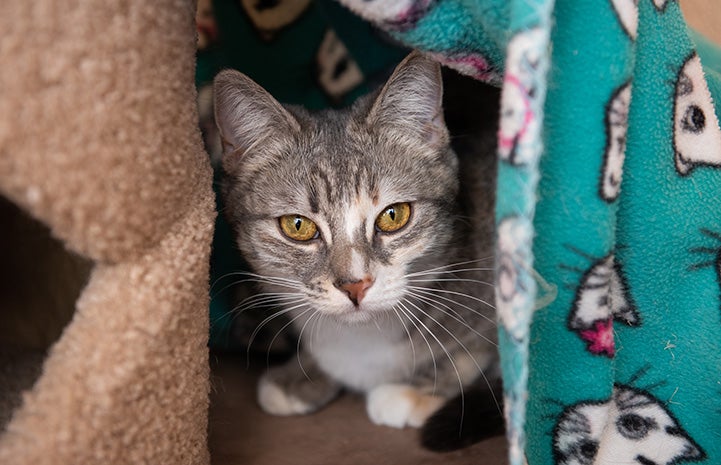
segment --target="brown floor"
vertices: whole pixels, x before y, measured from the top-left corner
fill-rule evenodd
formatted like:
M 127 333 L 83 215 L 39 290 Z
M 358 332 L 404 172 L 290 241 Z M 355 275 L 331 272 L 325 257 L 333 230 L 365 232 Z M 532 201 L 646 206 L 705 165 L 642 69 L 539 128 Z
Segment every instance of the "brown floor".
M 261 412 L 255 401 L 255 387 L 258 371 L 246 371 L 244 358 L 210 355 L 213 373 L 213 390 L 211 397 L 209 446 L 213 465 L 319 465 L 323 464 L 382 465 L 453 465 L 481 463 L 487 465 L 503 465 L 507 463 L 504 437 L 495 437 L 464 450 L 441 454 L 429 452 L 419 447 L 416 429 L 401 430 L 373 425 L 366 416 L 362 398 L 346 394 L 316 414 L 300 417 L 274 417 Z

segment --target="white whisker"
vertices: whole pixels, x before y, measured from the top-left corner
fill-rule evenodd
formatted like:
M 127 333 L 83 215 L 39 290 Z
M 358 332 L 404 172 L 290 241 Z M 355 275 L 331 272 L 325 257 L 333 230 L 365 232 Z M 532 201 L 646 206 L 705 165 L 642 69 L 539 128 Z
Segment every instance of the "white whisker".
M 411 296 L 431 306 L 437 310 L 445 314 L 460 323 L 469 330 L 476 335 L 480 337 L 487 342 L 493 346 L 497 347 L 497 343 L 490 339 L 486 336 L 480 333 L 471 326 L 464 320 L 459 316 L 452 314 L 436 305 L 445 305 L 439 302 L 437 302 L 427 297 L 409 292 Z M 450 312 L 456 313 L 455 312 L 446 306 Z
M 275 276 L 257 274 L 252 272 L 242 271 L 235 272 L 231 272 L 227 273 L 216 280 L 216 282 L 229 276 L 233 276 L 237 275 L 244 276 L 248 276 L 253 278 L 275 280 L 280 281 L 284 281 L 289 283 L 302 284 L 300 281 L 293 279 Z
M 463 296 L 477 300 L 493 308 L 496 308 L 481 299 L 461 293 L 434 288 L 428 288 L 412 286 L 409 286 L 410 292 L 416 292 L 452 303 L 473 313 L 493 324 L 495 327 L 496 323 L 495 320 L 479 311 L 457 301 L 441 295 L 436 295 L 435 292 L 447 292 Z M 437 303 L 441 303 L 439 301 L 435 300 Z
M 275 299 L 262 302 L 255 302 L 246 306 L 246 308 L 238 309 L 233 309 L 215 320 L 217 321 L 227 316 L 231 317 L 231 323 L 241 316 L 246 311 L 270 308 L 285 307 L 295 305 L 305 300 L 301 295 L 293 297 L 290 297 L 282 299 Z
M 437 288 L 429 288 L 417 286 L 408 286 L 408 288 L 415 290 L 429 291 L 449 294 L 470 299 L 483 304 L 495 310 L 495 306 L 484 300 L 480 298 L 467 294 L 460 292 L 445 289 Z
M 437 272 L 440 270 L 445 270 L 452 267 L 457 266 L 461 266 L 484 261 L 492 259 L 494 257 L 487 257 L 478 259 L 459 262 L 437 267 L 432 268 L 424 270 L 417 272 L 407 274 L 403 277 L 410 277 L 415 276 L 419 274 Z M 490 271 L 493 268 L 489 268 Z M 453 272 L 453 270 L 450 271 Z
M 398 302 L 400 312 L 411 322 L 425 342 L 429 350 L 433 364 L 434 376 L 434 380 L 433 393 L 434 395 L 436 390 L 437 384 L 437 366 L 434 353 L 428 340 L 420 329 L 416 324 L 411 317 L 412 316 L 410 310 L 405 306 L 403 302 Z
M 470 272 L 476 272 L 493 271 L 493 268 L 464 268 L 462 269 L 457 269 L 434 271 L 422 271 L 414 273 L 410 275 L 405 275 L 404 277 L 408 278 L 428 276 L 447 275 L 453 275 L 461 273 Z
M 216 292 L 211 295 L 211 299 L 214 299 L 225 291 L 230 288 L 241 284 L 250 282 L 257 283 L 262 283 L 271 284 L 276 286 L 299 290 L 303 289 L 302 284 L 293 284 L 282 282 L 275 282 L 270 280 L 266 280 L 255 278 L 250 278 L 242 280 L 234 281 L 226 285 Z
M 459 386 L 461 398 L 461 424 L 463 423 L 465 406 L 465 395 L 463 391 L 463 384 L 457 367 L 453 359 L 448 351 L 438 338 L 423 322 L 423 321 L 411 312 L 409 312 L 410 316 L 414 318 L 429 334 L 438 344 L 444 352 L 452 366 L 457 378 Z M 420 308 L 408 300 L 404 299 L 408 303 L 430 318 L 449 333 L 460 344 L 465 348 L 446 328 L 420 309 Z M 471 356 L 471 357 L 475 364 L 475 359 Z M 435 385 L 434 390 L 435 392 Z
M 328 316 L 322 312 L 318 312 L 318 317 L 311 328 L 310 338 L 309 343 L 309 351 L 312 352 L 313 342 L 318 336 L 319 327 L 323 322 L 323 320 Z
M 416 353 L 413 341 L 410 333 L 401 316 L 398 311 L 395 305 L 392 309 L 405 331 L 408 337 L 408 338 L 412 352 L 412 357 L 413 363 L 412 361 L 413 370 L 411 374 L 415 373 L 416 363 Z
M 266 356 L 266 367 L 269 367 L 270 363 L 270 351 L 273 345 L 282 332 L 296 320 L 306 314 L 306 313 L 312 309 L 307 309 L 299 314 L 292 318 L 287 322 L 276 332 L 268 345 Z M 250 343 L 249 346 L 250 349 Z
M 281 282 L 285 282 L 289 284 L 302 284 L 300 281 L 291 279 L 267 275 L 262 275 L 254 273 L 242 271 L 234 272 L 227 273 L 221 277 L 217 278 L 211 287 L 211 289 L 220 282 L 225 279 L 229 277 L 238 276 L 246 277 L 246 279 L 241 281 L 246 283 L 246 280 L 250 280 L 255 279 L 260 280 Z
M 411 279 L 407 281 L 412 283 L 429 282 L 470 282 L 482 284 L 492 286 L 495 284 L 480 280 L 464 278 L 438 278 L 436 279 Z
M 306 327 L 309 323 L 315 316 L 320 314 L 319 310 L 315 310 L 305 322 L 301 328 L 298 337 L 296 349 L 296 356 L 297 360 L 302 372 L 308 381 L 312 382 L 314 381 L 310 378 L 302 364 L 300 357 L 301 349 L 301 341 L 303 333 Z M 304 312 L 303 314 L 307 313 L 310 309 Z
M 424 315 L 432 321 L 454 339 L 459 345 L 472 359 L 474 364 L 479 371 L 482 371 L 481 367 L 480 367 L 475 359 L 465 345 L 449 330 L 440 322 L 435 318 L 415 304 L 412 301 L 408 300 L 406 301 L 422 314 Z
M 268 302 L 283 302 L 301 297 L 303 295 L 299 293 L 266 293 L 264 294 L 258 294 L 245 298 L 230 310 L 230 312 L 241 312 L 245 311 L 246 307 L 251 307 L 257 304 L 264 304 Z
M 306 303 L 301 303 L 274 313 L 267 317 L 255 328 L 250 337 L 248 344 L 247 352 L 248 364 L 250 360 L 250 350 L 253 342 L 255 338 L 262 328 L 266 324 L 273 319 L 290 312 L 298 308 L 309 305 Z M 281 330 L 287 327 L 287 323 L 282 329 Z
M 211 325 L 219 322 L 226 318 L 230 318 L 231 323 L 243 313 L 247 311 L 263 308 L 275 307 L 283 305 L 292 305 L 303 300 L 298 294 L 297 296 L 292 297 L 273 299 L 268 298 L 267 300 L 246 303 L 245 308 L 241 308 L 237 306 L 231 309 L 214 319 L 210 321 Z
M 372 318 L 372 321 L 378 332 L 378 333 L 382 335 L 383 333 L 383 332 L 378 323 L 377 318 Z
M 409 301 L 416 309 L 424 315 L 429 318 L 453 338 L 471 359 L 488 386 L 490 393 L 498 410 L 503 416 L 503 413 L 493 391 L 493 389 L 488 379 L 483 370 L 478 364 L 475 358 L 463 343 L 450 331 L 442 324 L 426 312 Z M 497 345 L 484 337 L 487 341 L 492 343 L 495 347 Z M 471 328 L 467 324 L 466 325 L 470 330 Z

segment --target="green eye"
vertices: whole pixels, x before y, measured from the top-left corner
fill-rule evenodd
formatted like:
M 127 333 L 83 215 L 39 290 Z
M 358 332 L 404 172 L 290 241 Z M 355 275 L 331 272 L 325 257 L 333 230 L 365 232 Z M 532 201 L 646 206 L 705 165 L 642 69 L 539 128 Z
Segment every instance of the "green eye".
M 395 232 L 407 224 L 411 214 L 411 205 L 405 202 L 393 204 L 385 208 L 381 214 L 377 218 L 375 223 L 378 230 L 384 232 Z
M 318 232 L 316 224 L 306 217 L 299 215 L 285 215 L 279 218 L 279 223 L 281 230 L 288 238 L 299 241 L 307 241 L 318 237 Z

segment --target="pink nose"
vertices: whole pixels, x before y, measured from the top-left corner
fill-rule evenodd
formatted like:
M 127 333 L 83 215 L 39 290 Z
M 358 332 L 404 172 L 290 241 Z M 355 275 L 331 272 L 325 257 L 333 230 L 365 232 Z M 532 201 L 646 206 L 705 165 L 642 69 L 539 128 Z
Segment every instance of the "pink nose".
M 340 280 L 333 284 L 338 288 L 338 289 L 346 293 L 354 305 L 358 306 L 365 296 L 369 288 L 373 285 L 374 281 L 369 275 L 360 280 L 356 281 Z

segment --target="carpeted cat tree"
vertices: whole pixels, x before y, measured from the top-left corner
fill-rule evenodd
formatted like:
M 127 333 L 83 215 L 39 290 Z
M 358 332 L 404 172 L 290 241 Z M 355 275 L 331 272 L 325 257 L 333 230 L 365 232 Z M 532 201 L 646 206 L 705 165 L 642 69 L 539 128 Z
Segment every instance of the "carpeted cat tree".
M 49 228 L 70 249 L 95 263 L 72 320 L 45 360 L 39 380 L 24 396 L 0 440 L 0 464 L 203 464 L 209 461 L 206 438 L 209 382 L 207 347 L 208 265 L 214 213 L 210 166 L 197 127 L 194 80 L 195 28 L 193 2 L 171 0 L 108 2 L 38 0 L 34 2 L 1 2 L 0 23 L 3 33 L 0 48 L 0 193 Z M 10 305 L 7 288 L 0 299 L 4 325 L 11 313 L 22 314 L 22 305 Z M 1 248 L 15 246 L 4 239 Z M 45 283 L 35 283 L 42 294 Z M 29 326 L 42 321 L 24 321 Z

